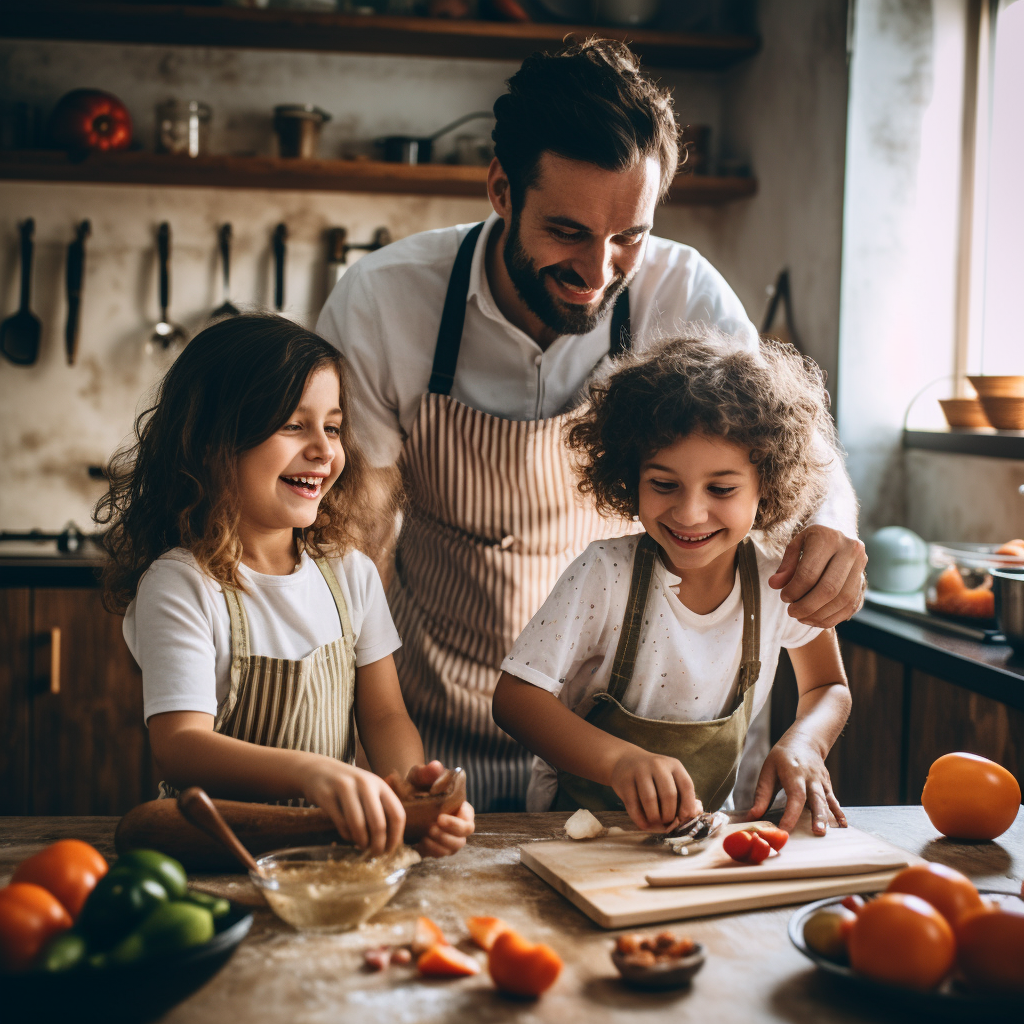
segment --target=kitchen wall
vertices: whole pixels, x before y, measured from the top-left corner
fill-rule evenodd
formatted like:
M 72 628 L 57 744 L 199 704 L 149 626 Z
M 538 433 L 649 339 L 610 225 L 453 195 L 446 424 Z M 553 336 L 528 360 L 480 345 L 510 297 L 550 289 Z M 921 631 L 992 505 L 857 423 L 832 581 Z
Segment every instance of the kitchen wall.
M 37 243 L 32 307 L 45 323 L 40 360 L 33 368 L 0 366 L 0 528 L 59 528 L 71 518 L 84 527 L 103 486 L 87 478 L 86 466 L 104 461 L 130 430 L 133 418 L 166 365 L 159 354 L 147 354 L 145 343 L 158 316 L 153 231 L 162 219 L 172 223 L 172 316 L 194 332 L 221 300 L 215 248 L 215 228 L 226 220 L 234 224 L 233 296 L 239 304 L 267 305 L 271 298 L 270 233 L 282 219 L 289 227 L 287 314 L 311 324 L 324 298 L 323 233 L 330 226 L 345 226 L 354 241 L 365 241 L 383 224 L 396 236 L 485 216 L 486 200 L 320 193 L 5 182 L 0 190 L 0 308 L 6 316 L 18 303 L 17 223 L 35 216 Z M 846 106 L 845 9 L 833 0 L 766 0 L 759 6 L 764 50 L 750 62 L 722 75 L 664 73 L 683 121 L 713 125 L 715 154 L 749 159 L 759 179 L 759 196 L 717 208 L 666 207 L 657 216 L 655 232 L 696 246 L 720 269 L 759 325 L 766 307 L 766 288 L 785 264 L 791 267 L 798 329 L 806 346 L 834 379 L 837 359 L 839 269 Z M 211 151 L 271 153 L 270 110 L 278 102 L 314 102 L 334 115 L 322 137 L 321 156 L 335 157 L 367 150 L 369 139 L 388 133 L 425 133 L 470 110 L 488 109 L 517 65 L 496 62 L 121 45 L 1 42 L 0 95 L 49 107 L 67 90 L 82 85 L 108 89 L 128 102 L 143 146 L 152 148 L 155 103 L 169 96 L 204 99 L 214 110 Z M 63 262 L 75 222 L 90 218 L 79 360 L 69 368 L 63 358 Z

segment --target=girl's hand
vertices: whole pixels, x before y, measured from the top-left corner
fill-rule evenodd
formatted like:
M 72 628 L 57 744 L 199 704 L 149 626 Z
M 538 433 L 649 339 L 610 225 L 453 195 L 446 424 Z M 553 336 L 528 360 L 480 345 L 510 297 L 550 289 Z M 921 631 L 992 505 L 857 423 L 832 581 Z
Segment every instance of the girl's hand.
M 465 801 L 455 814 L 441 814 L 430 828 L 427 836 L 422 839 L 416 848 L 423 856 L 440 857 L 451 855 L 458 852 L 465 844 L 467 839 L 475 830 L 473 806 Z
M 402 840 L 406 822 L 406 814 L 399 798 L 383 779 L 369 772 L 327 757 L 317 757 L 308 770 L 304 771 L 301 780 L 304 798 L 327 813 L 343 838 L 349 839 L 358 847 L 376 855 L 393 851 Z
M 847 827 L 847 820 L 833 792 L 829 774 L 821 754 L 810 742 L 799 737 L 783 736 L 771 750 L 761 770 L 755 791 L 754 802 L 746 817 L 747 821 L 760 819 L 767 811 L 779 789 L 784 789 L 787 797 L 786 809 L 780 822 L 780 827 L 788 832 L 794 828 L 806 804 L 811 812 L 812 830 L 815 835 L 825 835 L 831 810 L 838 827 Z
M 686 821 L 703 811 L 701 803 L 696 797 L 692 781 L 680 762 L 675 758 L 654 754 L 634 746 L 619 758 L 612 769 L 611 786 L 622 801 L 633 822 L 643 831 L 665 831 L 680 821 Z

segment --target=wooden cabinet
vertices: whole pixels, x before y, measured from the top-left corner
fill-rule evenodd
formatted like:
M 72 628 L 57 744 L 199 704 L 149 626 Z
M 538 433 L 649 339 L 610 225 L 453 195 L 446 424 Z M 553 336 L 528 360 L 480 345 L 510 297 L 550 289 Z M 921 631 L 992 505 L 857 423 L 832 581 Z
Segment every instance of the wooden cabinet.
M 0 641 L 3 650 L 0 675 L 0 814 L 95 815 L 120 814 L 154 795 L 155 775 L 143 718 L 141 674 L 127 648 L 121 632 L 121 618 L 104 610 L 99 589 L 0 589 Z
M 1024 712 L 1005 703 L 934 676 L 869 648 L 842 640 L 841 648 L 853 700 L 852 716 L 826 761 L 836 794 L 843 805 L 918 804 L 931 763 L 943 754 L 958 750 L 975 753 L 1000 763 L 1019 779 L 1024 778 Z M 776 740 L 794 719 L 797 701 L 796 683 L 789 657 L 783 650 L 772 694 L 772 741 Z

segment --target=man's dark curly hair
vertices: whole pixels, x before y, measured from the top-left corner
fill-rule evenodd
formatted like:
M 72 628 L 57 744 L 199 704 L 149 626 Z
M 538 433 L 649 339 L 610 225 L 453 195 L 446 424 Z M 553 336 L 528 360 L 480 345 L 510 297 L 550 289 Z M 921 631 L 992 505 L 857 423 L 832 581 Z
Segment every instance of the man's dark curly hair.
M 754 525 L 772 545 L 783 542 L 818 509 L 826 493 L 828 468 L 838 450 L 822 375 L 815 362 L 802 358 L 792 346 L 763 339 L 757 351 L 746 351 L 715 328 L 688 324 L 688 336 L 667 340 L 644 352 L 628 354 L 614 363 L 609 373 L 589 384 L 589 401 L 571 423 L 566 438 L 577 465 L 580 492 L 592 494 L 601 512 L 617 517 L 637 515 L 641 466 L 658 452 L 693 433 L 724 438 L 748 450 L 759 479 L 760 499 Z
M 499 97 L 492 108 L 497 122 L 492 134 L 496 155 L 509 180 L 513 207 L 521 210 L 526 190 L 535 183 L 541 154 L 549 151 L 566 158 L 591 163 L 607 170 L 620 171 L 630 169 L 649 156 L 657 157 L 661 168 L 661 196 L 665 195 L 675 176 L 679 157 L 679 131 L 673 111 L 671 93 L 641 72 L 637 58 L 624 43 L 605 39 L 590 39 L 552 54 L 538 52 L 525 59 L 519 71 L 508 80 L 508 92 Z

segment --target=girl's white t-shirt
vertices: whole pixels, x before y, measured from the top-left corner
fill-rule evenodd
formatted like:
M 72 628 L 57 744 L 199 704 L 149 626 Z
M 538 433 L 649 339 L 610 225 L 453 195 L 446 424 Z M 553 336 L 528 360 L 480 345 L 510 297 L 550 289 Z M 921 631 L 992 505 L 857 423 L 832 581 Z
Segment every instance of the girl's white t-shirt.
M 143 672 L 144 718 L 171 711 L 196 711 L 215 715 L 230 686 L 231 634 L 227 604 L 220 585 L 202 571 L 189 551 L 179 548 L 164 553 L 147 570 L 125 615 L 123 630 L 128 647 Z M 304 551 L 294 572 L 285 576 L 259 574 L 241 564 L 238 571 L 247 589 L 240 596 L 249 622 L 250 654 L 298 661 L 341 636 L 341 624 L 333 596 L 318 566 Z M 355 637 L 356 667 L 375 663 L 401 646 L 374 562 L 357 550 L 330 561 L 344 596 Z
M 593 542 L 563 573 L 552 592 L 518 638 L 501 666 L 502 670 L 552 693 L 571 710 L 593 693 L 608 689 L 631 579 L 634 552 L 640 535 Z M 630 712 L 644 718 L 684 722 L 716 719 L 729 713 L 735 702 L 742 645 L 742 601 L 738 569 L 731 594 L 714 611 L 701 616 L 685 606 L 671 588 L 681 582 L 658 558 L 655 565 L 634 672 L 621 704 Z M 761 596 L 760 651 L 761 670 L 755 687 L 754 716 L 765 705 L 771 689 L 781 647 L 797 648 L 813 640 L 822 630 L 804 625 L 787 614 L 788 607 L 767 583 L 781 559 L 756 547 Z M 547 810 L 556 789 L 554 769 L 538 758 L 528 797 L 528 810 Z

